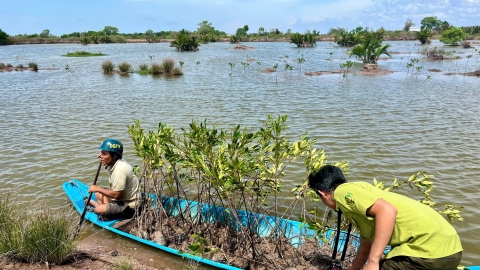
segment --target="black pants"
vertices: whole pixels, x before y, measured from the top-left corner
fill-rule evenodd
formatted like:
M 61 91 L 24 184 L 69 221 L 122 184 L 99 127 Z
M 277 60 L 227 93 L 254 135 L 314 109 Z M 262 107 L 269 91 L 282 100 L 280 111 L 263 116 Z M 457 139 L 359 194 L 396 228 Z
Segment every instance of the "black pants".
M 440 258 L 432 259 L 421 258 L 404 256 L 399 256 L 388 259 L 381 260 L 380 265 L 380 270 L 457 270 L 457 267 L 460 263 L 462 255 L 462 252 L 459 252 L 452 255 Z

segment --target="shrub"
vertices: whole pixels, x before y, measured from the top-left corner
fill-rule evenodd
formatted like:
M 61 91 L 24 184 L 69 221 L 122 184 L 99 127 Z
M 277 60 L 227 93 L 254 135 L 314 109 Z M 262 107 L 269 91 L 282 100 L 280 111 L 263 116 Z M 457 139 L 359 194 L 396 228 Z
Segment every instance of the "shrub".
M 20 64 L 15 67 L 20 68 L 24 69 L 22 68 L 24 68 L 23 64 Z
M 0 200 L 0 254 L 6 255 L 7 259 L 31 263 L 49 262 L 55 264 L 61 264 L 74 256 L 74 245 L 75 241 L 72 236 L 76 229 L 76 219 L 69 215 L 65 215 L 70 211 L 60 209 L 52 210 L 48 208 L 44 204 L 36 205 L 36 209 L 29 211 L 13 201 L 7 196 L 6 199 Z
M 164 59 L 162 63 L 164 68 L 164 72 L 167 73 L 171 73 L 171 72 L 175 65 L 175 61 L 173 59 L 167 58 L 169 59 Z
M 107 54 L 99 53 L 93 53 L 85 51 L 77 51 L 72 53 L 70 52 L 62 56 L 71 57 L 82 57 L 99 56 L 104 56 Z
M 447 57 L 446 56 L 448 53 L 443 50 L 436 47 L 432 48 L 426 47 L 422 49 L 421 54 L 426 55 L 429 59 L 434 60 L 443 60 Z
M 114 68 L 114 64 L 111 61 L 107 60 L 102 63 L 102 68 L 104 72 L 104 73 L 108 73 L 112 72 Z
M 28 216 L 31 218 L 23 228 L 23 243 L 17 255 L 20 260 L 32 263 L 47 261 L 53 263 L 61 263 L 69 259 L 72 255 L 74 244 L 72 236 L 76 226 L 73 217 L 69 217 L 64 214 L 68 211 L 59 211 L 54 213 L 44 205 L 40 210 Z
M 468 41 L 463 41 L 462 43 L 461 41 L 461 46 L 464 48 L 471 48 L 472 47 L 470 42 Z
M 133 266 L 133 262 L 130 260 L 126 259 L 122 259 L 122 260 L 115 262 L 111 268 L 111 270 L 130 270 L 134 269 Z
M 131 66 L 130 64 L 126 62 L 122 62 L 122 63 L 118 65 L 120 66 L 118 66 L 120 71 L 123 72 L 131 72 Z
M 174 75 L 183 75 L 183 71 L 178 67 L 174 67 L 172 71 L 170 72 Z
M 151 67 L 151 74 L 163 74 L 164 72 L 164 67 L 162 65 L 158 64 L 152 64 Z
M 143 64 L 139 65 L 139 69 L 138 72 L 140 75 L 146 75 L 150 74 L 150 69 L 149 69 L 147 64 Z
M 34 71 L 38 71 L 38 66 L 35 62 L 31 62 L 28 64 L 29 68 L 30 68 Z
M 443 31 L 441 35 L 440 42 L 451 45 L 455 46 L 456 45 L 460 42 L 465 40 L 467 36 L 467 34 L 460 28 L 455 27 L 451 27 L 450 29 Z

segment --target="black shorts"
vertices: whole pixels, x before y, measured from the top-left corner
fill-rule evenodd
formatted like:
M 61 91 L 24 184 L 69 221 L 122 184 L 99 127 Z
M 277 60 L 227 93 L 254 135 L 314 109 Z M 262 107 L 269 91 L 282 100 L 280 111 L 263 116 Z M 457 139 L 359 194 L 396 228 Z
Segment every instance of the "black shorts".
M 388 259 L 381 260 L 380 265 L 380 270 L 433 270 L 456 270 L 461 260 L 462 252 L 459 252 L 452 255 L 441 258 L 433 259 L 429 259 L 413 257 L 403 256 L 399 256 Z

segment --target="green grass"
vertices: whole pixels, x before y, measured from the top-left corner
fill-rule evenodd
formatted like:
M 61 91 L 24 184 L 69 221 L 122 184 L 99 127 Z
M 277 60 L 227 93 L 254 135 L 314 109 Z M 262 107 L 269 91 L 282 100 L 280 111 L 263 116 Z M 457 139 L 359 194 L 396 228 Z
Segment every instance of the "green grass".
M 30 69 L 31 67 L 33 71 L 38 71 L 38 66 L 35 62 L 30 62 L 28 65 Z
M 83 51 L 78 51 L 71 53 L 72 52 L 68 52 L 67 54 L 61 56 L 72 57 L 82 57 L 99 56 L 104 56 L 107 54 L 99 53 L 94 53 Z
M 130 64 L 126 62 L 122 62 L 122 63 L 118 65 L 119 70 L 122 72 L 131 72 L 131 66 Z
M 157 64 L 155 63 L 151 65 L 151 70 L 150 68 L 151 74 L 156 75 L 165 73 L 164 70 L 164 69 L 163 65 Z
M 133 261 L 131 260 L 126 259 L 122 259 L 122 260 L 115 262 L 111 268 L 109 269 L 114 270 L 132 270 L 133 268 Z
M 102 68 L 104 72 L 105 73 L 109 73 L 113 71 L 115 66 L 111 61 L 107 60 L 102 63 Z
M 74 245 L 75 241 L 72 236 L 76 230 L 78 218 L 64 213 L 72 212 L 65 209 L 57 209 L 53 210 L 41 203 L 34 203 L 32 209 L 27 209 L 13 200 L 7 195 L 1 193 L 0 200 L 0 254 L 5 258 L 9 260 L 31 263 L 35 263 L 48 262 L 54 264 L 61 264 L 72 258 L 75 253 Z

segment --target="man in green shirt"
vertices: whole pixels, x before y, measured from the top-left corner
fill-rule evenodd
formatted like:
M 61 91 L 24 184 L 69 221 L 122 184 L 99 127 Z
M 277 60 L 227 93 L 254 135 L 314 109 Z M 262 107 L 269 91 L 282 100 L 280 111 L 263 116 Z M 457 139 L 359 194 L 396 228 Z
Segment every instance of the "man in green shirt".
M 436 270 L 456 270 L 461 259 L 462 249 L 459 237 L 452 225 L 438 213 L 430 207 L 419 202 L 399 194 L 384 191 L 366 182 L 347 182 L 340 168 L 330 165 L 325 165 L 316 172 L 309 175 L 308 183 L 310 187 L 316 191 L 325 205 L 336 211 L 340 210 L 350 222 L 359 229 L 361 238 L 357 254 L 349 270 L 376 270 L 380 269 L 385 270 L 417 270 L 421 269 Z M 386 245 L 391 245 L 392 250 L 382 259 Z

